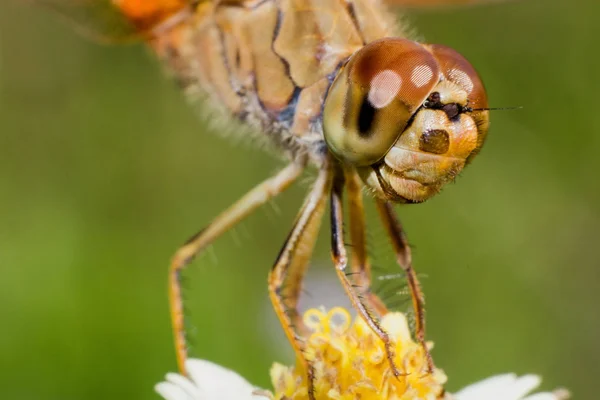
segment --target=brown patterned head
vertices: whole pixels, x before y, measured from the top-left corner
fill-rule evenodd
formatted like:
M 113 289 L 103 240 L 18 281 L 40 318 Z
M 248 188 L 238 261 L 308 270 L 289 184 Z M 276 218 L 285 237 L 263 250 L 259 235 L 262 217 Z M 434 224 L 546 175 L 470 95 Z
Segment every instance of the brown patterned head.
M 484 87 L 474 68 L 457 52 L 447 47 L 438 45 L 423 45 L 406 39 L 386 38 L 371 43 L 354 54 L 338 74 L 327 96 L 324 112 L 324 134 L 329 149 L 341 161 L 355 166 L 368 186 L 381 196 L 391 200 L 410 202 L 424 201 L 439 191 L 442 185 L 453 179 L 483 144 L 489 123 L 486 94 Z

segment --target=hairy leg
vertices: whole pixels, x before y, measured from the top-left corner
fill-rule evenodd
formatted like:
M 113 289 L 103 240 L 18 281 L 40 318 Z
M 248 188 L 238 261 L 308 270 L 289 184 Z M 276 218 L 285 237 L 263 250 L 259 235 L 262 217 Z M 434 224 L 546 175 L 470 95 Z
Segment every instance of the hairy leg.
M 354 168 L 347 168 L 345 171 L 346 187 L 348 199 L 349 234 L 351 246 L 350 250 L 351 254 L 351 269 L 352 281 L 360 291 L 361 295 L 367 299 L 373 311 L 382 316 L 388 312 L 387 308 L 383 302 L 376 294 L 371 292 L 371 285 L 372 281 L 371 270 L 371 265 L 367 254 L 365 213 L 363 201 L 362 185 L 361 181 Z
M 331 249 L 332 257 L 338 277 L 353 306 L 375 334 L 383 341 L 386 351 L 386 355 L 393 374 L 397 377 L 401 375 L 394 361 L 394 348 L 388 334 L 381 325 L 378 317 L 371 312 L 379 305 L 371 303 L 371 297 L 361 295 L 365 288 L 354 284 L 348 277 L 347 265 L 348 263 L 344 241 L 343 226 L 343 204 L 344 176 L 340 171 L 335 176 L 331 193 L 330 205 L 331 213 Z M 365 272 L 364 267 L 359 272 Z
M 416 338 L 423 348 L 426 355 L 429 372 L 432 372 L 434 367 L 433 361 L 425 342 L 425 321 L 424 296 L 417 277 L 412 265 L 412 253 L 401 224 L 394 211 L 392 203 L 378 199 L 376 199 L 376 203 L 382 222 L 386 229 L 396 255 L 397 262 L 406 273 L 408 285 L 410 291 L 416 323 L 415 330 Z
M 308 375 L 309 396 L 314 400 L 313 385 L 313 371 L 310 362 L 306 357 L 304 339 L 307 333 L 306 328 L 300 316 L 297 306 L 301 290 L 302 281 L 312 253 L 326 206 L 327 196 L 330 191 L 332 178 L 328 161 L 321 169 L 312 189 L 308 195 L 289 235 L 275 262 L 268 279 L 270 297 L 277 315 L 287 337 L 295 351 L 298 358 L 303 361 Z
M 262 182 L 214 219 L 208 226 L 196 234 L 177 250 L 171 261 L 169 276 L 169 288 L 170 310 L 178 367 L 181 372 L 185 373 L 185 361 L 187 357 L 187 345 L 185 333 L 181 280 L 181 274 L 185 267 L 212 242 L 262 205 L 288 188 L 301 174 L 307 162 L 303 159 L 289 165 L 274 176 Z

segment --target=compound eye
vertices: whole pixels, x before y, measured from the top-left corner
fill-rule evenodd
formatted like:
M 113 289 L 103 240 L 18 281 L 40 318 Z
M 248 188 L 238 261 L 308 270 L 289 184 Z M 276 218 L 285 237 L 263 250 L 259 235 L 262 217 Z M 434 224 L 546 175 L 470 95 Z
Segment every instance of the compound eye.
M 489 127 L 489 120 L 488 101 L 486 91 L 482 81 L 474 68 L 464 57 L 454 50 L 448 47 L 436 44 L 427 46 L 433 54 L 440 66 L 441 72 L 445 79 L 455 84 L 464 90 L 467 94 L 467 109 L 474 110 L 469 113 L 477 125 L 478 131 L 478 144 L 477 148 L 480 148 L 484 141 Z
M 487 95 L 483 84 L 478 74 L 471 64 L 460 54 L 453 49 L 442 45 L 435 44 L 433 45 L 428 45 L 440 66 L 441 72 L 446 79 L 456 84 L 466 91 L 469 101 L 468 107 L 472 108 L 488 108 Z
M 323 118 L 325 139 L 330 150 L 340 160 L 358 166 L 371 165 L 382 159 L 404 130 L 415 112 L 420 107 L 440 78 L 440 70 L 434 55 L 420 44 L 404 39 L 386 38 L 371 43 L 357 52 L 341 70 L 332 85 L 326 99 Z

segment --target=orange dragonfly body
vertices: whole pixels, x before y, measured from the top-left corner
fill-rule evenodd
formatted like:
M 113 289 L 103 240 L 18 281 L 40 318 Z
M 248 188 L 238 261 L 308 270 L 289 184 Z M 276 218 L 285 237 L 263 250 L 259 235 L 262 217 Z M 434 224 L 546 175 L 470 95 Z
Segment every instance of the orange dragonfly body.
M 305 365 L 310 383 L 312 367 L 303 354 L 305 326 L 297 309 L 302 281 L 328 202 L 330 207 L 332 257 L 338 277 L 356 310 L 385 344 L 392 373 L 400 376 L 401 370 L 394 363 L 389 337 L 378 321 L 388 309 L 370 289 L 371 273 L 366 246 L 362 189 L 371 192 L 400 266 L 406 275 L 415 314 L 417 339 L 425 346 L 425 326 L 422 293 L 412 265 L 410 248 L 392 207 L 394 203 L 419 203 L 431 197 L 456 176 L 481 148 L 488 129 L 488 104 L 482 82 L 471 65 L 455 51 L 444 46 L 422 44 L 412 41 L 387 6 L 414 3 L 429 5 L 437 1 L 415 0 L 197 0 L 38 0 L 76 18 L 85 30 L 91 17 L 103 37 L 114 37 L 114 32 L 144 39 L 164 62 L 186 95 L 212 109 L 211 117 L 223 121 L 224 129 L 236 129 L 240 135 L 252 135 L 271 144 L 276 152 L 289 160 L 288 166 L 247 193 L 180 248 L 173 258 L 170 269 L 170 303 L 178 362 L 182 371 L 187 354 L 179 276 L 187 264 L 216 238 L 299 178 L 306 165 L 313 165 L 320 171 L 270 272 L 268 278 L 271 301 L 290 342 Z M 342 194 L 347 193 L 349 239 L 352 244 L 349 255 L 344 244 Z M 425 349 L 429 370 L 434 366 Z M 233 118 L 239 123 L 224 125 Z

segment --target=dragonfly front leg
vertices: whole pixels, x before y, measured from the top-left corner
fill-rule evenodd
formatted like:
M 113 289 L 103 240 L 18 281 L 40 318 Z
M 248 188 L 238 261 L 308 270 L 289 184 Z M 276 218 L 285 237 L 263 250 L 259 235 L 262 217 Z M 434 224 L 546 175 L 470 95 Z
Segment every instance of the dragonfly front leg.
M 343 223 L 343 193 L 346 179 L 341 171 L 336 172 L 331 193 L 330 205 L 331 213 L 331 252 L 337 275 L 354 308 L 377 336 L 383 341 L 391 371 L 397 377 L 401 375 L 394 361 L 394 351 L 393 344 L 388 334 L 381 325 L 378 317 L 373 314 L 373 310 L 379 312 L 385 310 L 382 302 L 375 296 L 363 296 L 362 292 L 368 292 L 369 288 L 357 285 L 349 279 L 347 267 L 348 263 L 344 240 Z M 362 263 L 352 275 L 370 279 L 365 249 L 364 232 L 362 240 L 359 244 L 359 250 L 355 253 L 355 257 L 360 257 Z M 361 221 L 364 229 L 364 215 Z M 360 237 L 357 232 L 355 239 Z M 356 215 L 355 222 L 359 221 Z
M 346 189 L 348 197 L 349 232 L 351 247 L 351 269 L 352 281 L 355 287 L 360 291 L 360 295 L 370 304 L 370 308 L 380 316 L 387 314 L 388 310 L 384 303 L 376 294 L 371 291 L 371 284 L 372 280 L 371 271 L 371 265 L 367 254 L 366 233 L 367 232 L 361 180 L 354 168 L 349 167 L 345 169 Z
M 382 221 L 386 229 L 396 255 L 397 262 L 406 273 L 408 286 L 410 291 L 416 323 L 415 329 L 416 339 L 423 348 L 427 359 L 428 372 L 432 372 L 434 367 L 433 360 L 425 342 L 425 322 L 424 297 L 417 277 L 412 265 L 412 257 L 411 250 L 400 222 L 396 216 L 392 203 L 380 199 L 376 199 L 376 205 Z
M 312 189 L 306 199 L 268 277 L 270 298 L 286 335 L 292 346 L 297 356 L 303 363 L 308 375 L 308 390 L 310 398 L 314 400 L 314 392 L 313 383 L 314 375 L 312 366 L 306 357 L 304 340 L 308 333 L 297 307 L 303 279 L 313 250 L 326 206 L 328 194 L 331 188 L 332 175 L 328 161 L 319 171 L 319 175 Z
M 287 188 L 301 175 L 307 160 L 303 158 L 292 163 L 282 170 L 276 175 L 256 186 L 244 196 L 214 219 L 211 224 L 188 240 L 175 254 L 171 261 L 169 277 L 169 289 L 170 311 L 178 366 L 180 371 L 185 374 L 185 361 L 187 357 L 187 346 L 185 330 L 181 283 L 181 273 L 191 261 L 195 257 L 218 237 L 231 228 L 262 205 L 279 194 Z

